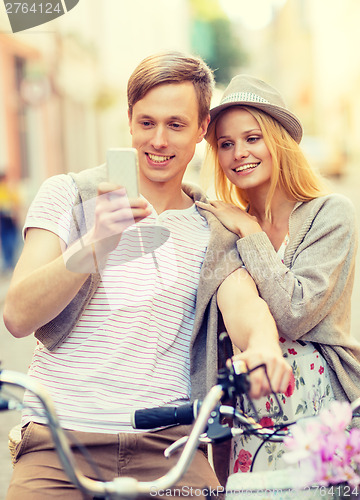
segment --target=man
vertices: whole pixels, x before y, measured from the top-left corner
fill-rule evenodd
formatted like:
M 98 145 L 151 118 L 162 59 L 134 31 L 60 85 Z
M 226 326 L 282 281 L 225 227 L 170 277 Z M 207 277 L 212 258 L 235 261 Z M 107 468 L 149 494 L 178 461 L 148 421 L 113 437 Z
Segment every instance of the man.
M 202 60 L 177 53 L 166 53 L 149 57 L 140 63 L 130 78 L 128 86 L 129 121 L 133 145 L 138 150 L 140 198 L 128 200 L 123 189 L 105 182 L 107 173 L 103 166 L 76 174 L 55 176 L 43 184 L 26 219 L 24 249 L 16 268 L 5 305 L 4 318 L 9 331 L 16 337 L 23 337 L 35 331 L 41 342 L 35 352 L 29 373 L 48 388 L 54 400 L 63 427 L 87 447 L 106 481 L 120 474 L 149 481 L 164 474 L 178 458 L 165 462 L 162 450 L 185 432 L 184 428 L 173 428 L 147 433 L 134 432 L 129 422 L 133 409 L 186 402 L 193 392 L 203 396 L 216 375 L 216 339 L 207 350 L 199 353 L 199 347 L 206 343 L 206 332 L 192 338 L 197 288 L 206 250 L 208 258 L 219 260 L 220 270 L 214 282 L 219 283 L 242 264 L 236 256 L 234 238 L 212 215 L 201 216 L 193 202 L 204 198 L 197 190 L 182 185 L 183 175 L 207 129 L 213 81 L 212 73 Z M 51 440 L 45 427 L 46 419 L 39 404 L 26 394 L 23 421 L 24 430 L 7 500 L 62 498 L 78 499 L 83 497 L 67 480 L 51 447 Z M 217 488 L 218 482 L 203 452 L 199 450 L 188 472 L 176 487 Z M 92 478 L 96 475 L 79 455 L 82 470 Z M 253 288 L 247 293 L 244 285 L 244 297 L 259 299 Z M 222 236 L 219 258 L 212 249 Z M 150 244 L 151 252 L 145 248 L 151 238 L 158 244 Z M 141 254 L 137 253 L 140 246 L 146 250 Z

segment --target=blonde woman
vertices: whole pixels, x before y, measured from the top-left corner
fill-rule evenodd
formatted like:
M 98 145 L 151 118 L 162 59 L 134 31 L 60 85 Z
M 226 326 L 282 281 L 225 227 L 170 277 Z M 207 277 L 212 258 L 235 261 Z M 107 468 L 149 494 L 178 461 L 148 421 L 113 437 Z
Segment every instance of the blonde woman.
M 277 325 L 281 349 L 293 372 L 292 381 L 285 392 L 279 395 L 284 414 L 277 415 L 273 396 L 263 397 L 255 402 L 262 423 L 270 426 L 288 423 L 303 416 L 316 414 L 333 399 L 352 400 L 360 396 L 360 346 L 350 335 L 350 307 L 357 242 L 357 225 L 352 204 L 347 198 L 338 194 L 331 194 L 323 181 L 309 165 L 299 145 L 302 137 L 302 127 L 298 118 L 287 109 L 280 94 L 262 80 L 246 75 L 237 75 L 230 83 L 219 106 L 213 107 L 207 135 L 208 149 L 206 164 L 214 167 L 216 193 L 220 200 L 197 205 L 215 214 L 226 227 L 238 236 L 237 248 L 246 269 L 253 279 L 261 296 L 267 303 Z M 284 468 L 282 444 L 266 443 L 256 455 L 260 441 L 256 438 L 243 437 L 233 440 L 230 473 Z M 232 329 L 231 314 L 223 318 L 228 329 Z M 238 308 L 227 295 L 227 308 Z M 220 293 L 217 302 L 224 300 Z

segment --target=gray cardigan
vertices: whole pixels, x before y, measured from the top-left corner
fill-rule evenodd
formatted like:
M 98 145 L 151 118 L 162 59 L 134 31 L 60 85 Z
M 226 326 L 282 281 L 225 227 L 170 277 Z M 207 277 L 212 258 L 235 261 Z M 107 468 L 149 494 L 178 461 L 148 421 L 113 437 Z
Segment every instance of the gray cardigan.
M 289 222 L 289 232 L 290 242 L 285 251 L 284 264 L 280 260 L 267 236 L 263 231 L 237 240 L 237 247 L 246 268 L 255 281 L 260 295 L 267 303 L 276 322 L 279 332 L 294 340 L 309 341 L 315 343 L 329 365 L 331 382 L 336 399 L 353 401 L 360 396 L 360 344 L 350 334 L 351 297 L 355 270 L 355 259 L 358 242 L 357 222 L 353 205 L 346 197 L 338 194 L 332 194 L 304 203 L 298 202 L 292 211 Z M 217 325 L 216 292 L 202 276 L 198 290 L 196 315 L 193 339 L 203 338 L 203 330 L 208 329 L 208 339 L 213 337 L 212 329 Z M 209 298 L 209 290 L 215 294 Z
M 216 383 L 218 347 L 218 315 L 216 301 L 216 291 L 223 280 L 236 269 L 243 265 L 236 247 L 237 236 L 225 228 L 212 213 L 198 209 L 207 220 L 211 231 L 209 244 L 200 274 L 201 292 L 201 299 L 200 308 L 196 313 L 195 324 L 190 349 L 190 363 L 192 398 L 203 398 L 208 390 Z M 35 333 L 36 338 L 41 341 L 48 350 L 53 351 L 66 339 L 73 329 L 97 288 L 101 279 L 100 274 L 95 273 L 90 275 L 76 296 L 58 316 L 45 325 L 39 328 Z M 93 225 L 94 217 L 93 205 L 89 204 L 90 210 L 84 210 L 84 201 L 95 199 L 99 182 L 106 180 L 106 172 L 105 165 L 75 173 L 68 174 L 75 180 L 78 190 L 78 196 L 74 218 L 74 223 L 70 231 L 69 244 L 76 240 L 88 230 Z M 207 201 L 201 190 L 194 186 L 183 184 L 183 190 L 194 200 Z
M 360 396 L 360 345 L 350 334 L 351 295 L 353 286 L 357 245 L 357 224 L 353 204 L 345 197 L 338 194 L 331 194 L 305 203 L 297 203 L 292 211 L 289 222 L 289 235 L 290 241 L 285 251 L 284 264 L 279 259 L 271 243 L 265 233 L 257 233 L 238 240 L 237 246 L 246 267 L 257 285 L 260 295 L 267 303 L 276 322 L 280 335 L 285 334 L 289 339 L 316 342 L 330 369 L 331 382 L 336 399 L 352 401 Z

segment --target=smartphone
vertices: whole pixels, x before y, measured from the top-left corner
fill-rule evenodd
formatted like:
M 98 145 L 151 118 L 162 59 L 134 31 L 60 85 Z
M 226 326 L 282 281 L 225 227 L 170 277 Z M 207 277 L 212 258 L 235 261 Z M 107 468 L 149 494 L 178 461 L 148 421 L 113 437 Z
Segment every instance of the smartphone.
M 106 160 L 108 177 L 109 182 L 123 186 L 126 190 L 128 198 L 135 198 L 139 197 L 138 178 L 138 154 L 136 149 L 132 148 L 109 148 L 107 152 Z

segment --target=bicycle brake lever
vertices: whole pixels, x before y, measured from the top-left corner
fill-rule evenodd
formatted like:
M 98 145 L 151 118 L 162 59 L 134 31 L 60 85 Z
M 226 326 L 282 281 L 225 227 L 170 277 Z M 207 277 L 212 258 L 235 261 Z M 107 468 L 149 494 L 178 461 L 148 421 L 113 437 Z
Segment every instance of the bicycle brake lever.
M 208 421 L 208 426 L 206 434 L 211 443 L 219 443 L 229 439 L 232 437 L 231 429 L 228 423 L 222 425 L 221 420 L 221 415 L 219 409 L 217 409 L 212 412 L 210 417 Z

